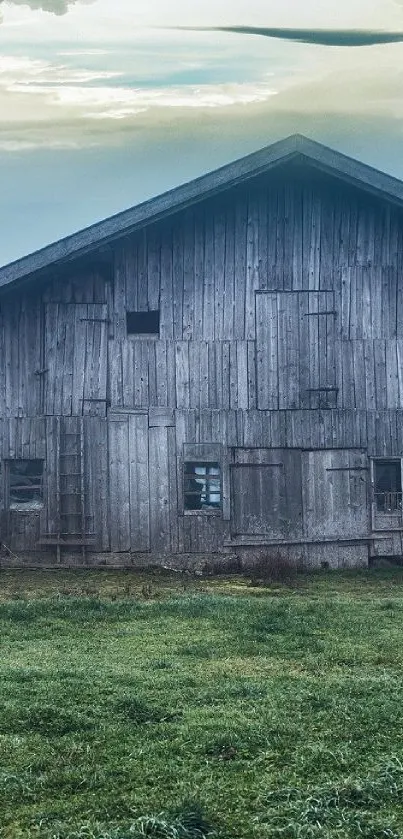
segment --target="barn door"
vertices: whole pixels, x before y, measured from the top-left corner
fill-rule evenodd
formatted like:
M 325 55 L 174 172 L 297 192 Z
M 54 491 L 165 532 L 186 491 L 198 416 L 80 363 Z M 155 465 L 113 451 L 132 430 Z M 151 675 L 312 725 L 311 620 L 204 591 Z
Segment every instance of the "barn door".
M 337 404 L 337 390 L 335 357 L 336 317 L 333 292 L 260 292 L 256 294 L 256 331 L 258 408 L 274 410 L 312 408 L 334 408 Z
M 111 550 L 117 552 L 130 551 L 148 551 L 150 547 L 150 532 L 148 441 L 148 415 L 123 415 L 117 414 L 108 416 L 109 493 Z
M 366 453 L 360 450 L 328 450 L 303 452 L 302 457 L 302 476 L 304 523 L 304 536 L 310 539 L 333 537 L 358 537 L 367 535 L 369 530 L 368 486 L 369 475 L 367 457 Z
M 302 532 L 301 452 L 297 450 L 271 449 L 235 449 L 234 462 L 231 466 L 231 530 L 233 535 L 258 536 L 274 540 L 291 539 L 300 538 Z
M 44 403 L 44 413 L 48 415 L 75 415 L 90 414 L 105 415 L 106 408 L 107 356 L 107 306 L 102 304 L 84 304 L 50 303 L 45 305 Z

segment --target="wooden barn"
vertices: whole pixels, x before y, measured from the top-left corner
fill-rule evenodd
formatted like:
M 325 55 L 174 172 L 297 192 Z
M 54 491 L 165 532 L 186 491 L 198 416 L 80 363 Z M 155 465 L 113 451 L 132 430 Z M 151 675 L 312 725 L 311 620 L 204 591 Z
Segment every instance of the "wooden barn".
M 297 134 L 54 244 L 0 269 L 0 366 L 1 564 L 138 565 L 155 564 L 200 568 L 234 559 L 247 564 L 257 556 L 285 555 L 306 565 L 363 566 L 374 556 L 402 556 L 403 366 L 403 183 Z

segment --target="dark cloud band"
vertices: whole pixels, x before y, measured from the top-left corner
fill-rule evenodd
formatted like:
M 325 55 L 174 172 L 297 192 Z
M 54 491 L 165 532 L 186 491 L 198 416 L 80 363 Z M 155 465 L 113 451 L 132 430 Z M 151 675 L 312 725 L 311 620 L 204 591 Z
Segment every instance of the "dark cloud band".
M 294 41 L 302 43 L 342 47 L 358 47 L 392 43 L 403 42 L 403 32 L 372 31 L 366 30 L 348 30 L 300 29 L 242 26 L 221 26 L 219 27 L 180 27 L 178 28 L 196 31 L 228 32 L 236 34 L 255 35 Z

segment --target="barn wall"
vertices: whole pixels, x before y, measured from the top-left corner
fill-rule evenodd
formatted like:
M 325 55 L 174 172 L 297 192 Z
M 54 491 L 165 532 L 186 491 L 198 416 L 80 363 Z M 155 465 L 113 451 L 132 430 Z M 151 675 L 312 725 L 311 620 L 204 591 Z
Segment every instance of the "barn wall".
M 226 462 L 245 459 L 245 453 L 263 446 L 275 451 L 284 450 L 303 451 L 303 457 L 315 461 L 314 453 L 329 458 L 329 465 L 339 467 L 347 453 L 361 464 L 367 463 L 367 456 L 400 456 L 403 449 L 403 411 L 381 412 L 370 425 L 366 411 L 291 411 L 279 412 L 247 411 L 187 410 L 175 412 L 174 425 L 160 428 L 149 427 L 156 419 L 146 411 L 141 414 L 117 414 L 108 418 L 84 417 L 84 425 L 87 444 L 86 487 L 89 514 L 97 537 L 94 549 L 100 552 L 165 554 L 219 552 L 232 536 L 229 507 L 221 516 L 177 513 L 180 502 L 183 450 L 186 444 L 205 445 L 219 440 L 222 451 L 224 508 L 229 500 L 230 480 Z M 43 458 L 46 464 L 45 505 L 40 513 L 12 513 L 3 541 L 14 550 L 34 550 L 41 532 L 50 532 L 56 525 L 56 498 L 57 418 L 3 420 L 0 424 L 1 458 Z M 321 515 L 324 502 L 321 483 L 316 491 L 312 478 L 323 479 L 318 467 L 302 485 L 306 494 L 315 496 L 311 516 L 317 528 L 315 534 L 309 528 L 309 516 L 305 522 L 307 539 L 335 534 L 335 527 L 326 530 L 326 519 L 332 516 L 329 498 Z M 355 529 L 357 522 L 353 517 L 350 531 L 346 526 L 356 508 L 356 499 L 349 496 L 349 483 L 333 503 L 339 518 L 339 536 L 366 535 Z M 388 543 L 384 535 L 377 548 L 377 553 L 385 553 Z M 361 523 L 369 508 L 360 506 L 356 512 Z M 301 533 L 283 534 L 295 541 Z M 281 538 L 281 534 L 271 533 L 273 539 Z M 149 455 L 151 468 L 146 467 Z
M 403 227 L 400 212 L 356 191 L 315 178 L 307 182 L 283 179 L 235 190 L 230 198 L 208 202 L 182 217 L 128 239 L 115 251 L 114 338 L 109 355 L 112 403 L 122 407 L 146 407 L 151 404 L 181 408 L 271 409 L 331 407 L 382 410 L 403 407 L 401 364 L 403 348 L 403 278 L 401 268 L 403 249 Z M 155 309 L 161 309 L 160 341 L 126 338 L 125 311 Z
M 256 181 L 124 239 L 114 247 L 108 270 L 95 266 L 52 276 L 36 291 L 7 295 L 1 303 L 0 346 L 4 361 L 0 371 L 0 451 L 3 459 L 41 457 L 45 463 L 44 507 L 41 512 L 18 514 L 3 509 L 3 531 L 12 550 L 33 550 L 41 535 L 59 531 L 57 497 L 61 418 L 84 419 L 86 529 L 94 535 L 90 550 L 120 555 L 204 554 L 229 549 L 239 536 L 233 521 L 251 521 L 252 511 L 245 508 L 241 497 L 257 464 L 234 469 L 251 448 L 263 451 L 259 479 L 266 487 L 269 464 L 263 450 L 296 450 L 301 483 L 293 509 L 311 511 L 283 535 L 273 520 L 271 534 L 292 541 L 341 537 L 347 521 L 348 537 L 358 530 L 365 547 L 332 548 L 332 563 L 362 561 L 370 534 L 368 457 L 403 455 L 403 226 L 401 213 L 381 201 L 321 177 L 294 172 Z M 223 514 L 183 513 L 182 474 L 186 445 L 218 446 L 222 473 Z M 160 309 L 160 336 L 155 338 L 127 336 L 126 312 Z M 333 468 L 334 478 L 326 510 L 320 504 L 322 483 Z M 389 537 L 393 547 L 401 536 L 386 533 L 373 549 L 383 554 Z M 365 488 L 348 476 L 358 469 L 367 470 Z M 321 562 L 324 547 L 310 548 L 308 562 Z M 259 513 L 261 535 L 266 534 L 263 508 Z M 278 484 L 280 510 L 285 492 Z
M 133 409 L 153 406 L 177 408 L 251 409 L 362 408 L 378 411 L 403 407 L 402 357 L 403 349 L 403 223 L 399 211 L 345 186 L 312 178 L 308 183 L 283 178 L 236 189 L 226 200 L 223 196 L 125 239 L 115 249 L 110 277 L 101 271 L 78 270 L 49 280 L 41 291 L 7 296 L 1 302 L 0 345 L 4 362 L 0 371 L 0 416 L 66 415 L 96 412 L 91 402 L 106 400 L 113 407 Z M 126 310 L 159 309 L 162 315 L 159 340 L 126 335 Z M 338 388 L 337 393 L 323 392 L 322 388 Z

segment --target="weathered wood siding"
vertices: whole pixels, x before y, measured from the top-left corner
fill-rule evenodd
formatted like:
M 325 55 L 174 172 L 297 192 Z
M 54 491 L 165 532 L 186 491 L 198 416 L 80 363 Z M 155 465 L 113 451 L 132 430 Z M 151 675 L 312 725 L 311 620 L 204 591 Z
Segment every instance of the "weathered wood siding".
M 401 212 L 385 202 L 322 175 L 285 168 L 277 174 L 260 178 L 124 238 L 90 268 L 74 265 L 28 291 L 5 294 L 0 306 L 0 454 L 3 459 L 43 457 L 45 467 L 44 509 L 38 513 L 3 512 L 3 524 L 10 544 L 21 550 L 34 548 L 39 534 L 56 532 L 58 511 L 55 493 L 60 452 L 57 417 L 84 417 L 86 515 L 99 552 L 203 553 L 219 551 L 237 537 L 266 537 L 268 541 L 369 537 L 371 527 L 369 457 L 403 455 L 403 224 Z M 219 516 L 184 512 L 182 475 L 186 446 L 199 446 L 222 464 L 222 511 Z M 160 337 L 149 338 L 126 335 L 126 311 L 160 310 Z M 295 476 L 293 498 L 289 498 L 289 473 Z M 265 501 L 269 492 L 274 500 L 270 511 Z M 279 456 L 282 467 L 272 466 Z
M 323 539 L 337 535 L 341 538 L 366 536 L 369 531 L 369 473 L 366 452 L 354 449 L 334 450 L 302 452 L 302 481 L 305 536 L 309 539 Z
M 47 303 L 44 307 L 44 331 L 45 335 L 44 360 L 46 367 L 43 372 L 44 386 L 43 414 L 61 416 L 106 413 L 107 363 L 107 308 L 105 304 Z
M 113 402 L 122 407 L 145 407 L 152 404 L 181 408 L 272 409 L 330 407 L 378 410 L 403 407 L 401 368 L 403 329 L 402 277 L 403 229 L 400 212 L 356 191 L 313 177 L 311 181 L 282 180 L 235 190 L 230 199 L 219 198 L 159 227 L 126 240 L 117 250 L 114 319 L 114 345 L 110 355 Z M 149 309 L 161 307 L 160 341 L 126 339 L 125 309 Z M 119 380 L 112 374 L 119 368 L 123 371 Z
M 301 460 L 300 451 L 293 449 L 259 449 L 234 449 L 234 461 L 231 465 L 231 493 L 233 510 L 232 519 L 232 536 L 265 536 L 271 540 L 294 540 L 302 537 L 302 497 Z

